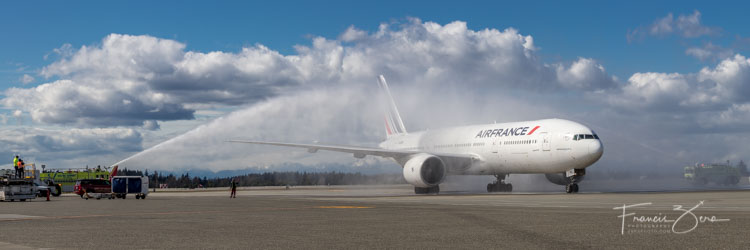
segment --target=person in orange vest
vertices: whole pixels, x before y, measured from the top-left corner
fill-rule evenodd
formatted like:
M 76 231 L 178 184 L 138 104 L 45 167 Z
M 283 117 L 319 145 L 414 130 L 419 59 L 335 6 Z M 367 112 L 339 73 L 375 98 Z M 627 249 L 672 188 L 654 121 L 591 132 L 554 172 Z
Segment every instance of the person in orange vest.
M 18 166 L 17 174 L 19 178 L 24 178 L 24 169 L 25 165 L 22 159 L 19 159 Z

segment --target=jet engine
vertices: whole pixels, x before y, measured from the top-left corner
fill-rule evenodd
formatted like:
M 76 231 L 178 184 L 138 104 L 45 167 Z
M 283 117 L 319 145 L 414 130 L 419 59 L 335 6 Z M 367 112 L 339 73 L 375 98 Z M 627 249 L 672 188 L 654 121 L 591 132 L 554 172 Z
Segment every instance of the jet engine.
M 560 173 L 556 174 L 545 174 L 545 177 L 552 183 L 559 185 L 567 185 L 572 183 L 570 178 L 566 177 L 564 173 Z M 579 182 L 583 180 L 583 176 L 576 176 L 576 182 Z
M 424 188 L 437 186 L 444 180 L 446 173 L 446 167 L 442 160 L 436 156 L 428 154 L 417 154 L 410 159 L 404 164 L 403 175 L 407 182 L 417 187 Z

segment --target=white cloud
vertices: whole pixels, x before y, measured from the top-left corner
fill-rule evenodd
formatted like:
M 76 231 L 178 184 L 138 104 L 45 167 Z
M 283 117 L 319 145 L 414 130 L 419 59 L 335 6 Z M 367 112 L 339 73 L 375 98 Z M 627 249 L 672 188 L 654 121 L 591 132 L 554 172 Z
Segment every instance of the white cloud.
M 722 60 L 714 67 L 706 67 L 695 73 L 682 74 L 678 73 L 635 73 L 628 80 L 627 84 L 620 89 L 609 90 L 598 96 L 601 100 L 616 109 L 627 110 L 629 114 L 643 117 L 653 124 L 660 124 L 677 131 L 684 131 L 725 134 L 738 132 L 738 127 L 749 122 L 746 110 L 750 101 L 750 60 L 738 54 L 733 57 Z
M 628 32 L 627 36 L 628 42 L 644 39 L 647 36 L 655 36 L 662 37 L 675 34 L 685 38 L 694 38 L 709 35 L 716 35 L 721 33 L 721 29 L 717 27 L 711 27 L 703 25 L 700 19 L 702 14 L 696 10 L 692 14 L 688 15 L 682 14 L 675 19 L 672 13 L 670 13 L 665 17 L 655 20 L 651 25 L 639 27 L 633 30 Z
M 71 44 L 67 43 L 63 45 L 59 48 L 55 48 L 51 53 L 57 54 L 59 57 L 64 58 L 69 57 L 73 55 L 73 48 Z M 49 59 L 50 54 L 46 54 L 43 58 L 45 60 Z
M 592 59 L 586 58 L 580 58 L 574 62 L 567 68 L 562 65 L 558 65 L 556 70 L 558 80 L 559 78 L 560 83 L 567 87 L 572 88 L 587 90 L 605 89 L 615 87 L 616 83 L 615 79 L 611 76 L 607 74 L 605 68 Z
M 345 32 L 340 35 L 339 40 L 346 42 L 352 42 L 366 37 L 367 36 L 367 32 L 360 30 L 353 26 L 350 26 Z
M 697 77 L 698 81 L 710 83 L 714 85 L 712 91 L 720 98 L 726 99 L 727 101 L 742 102 L 746 102 L 750 101 L 750 59 L 738 54 L 733 57 L 723 60 L 713 69 L 706 67 L 699 72 Z
M 389 78 L 429 85 L 436 85 L 459 82 L 468 88 L 511 87 L 531 91 L 553 91 L 565 88 L 592 90 L 611 86 L 613 81 L 599 64 L 590 59 L 580 59 L 567 67 L 542 64 L 537 57 L 533 37 L 519 34 L 517 30 L 510 28 L 505 30 L 487 29 L 476 31 L 468 29 L 465 22 L 456 21 L 444 25 L 413 19 L 395 29 L 383 24 L 373 35 L 350 26 L 336 41 L 320 37 L 313 38 L 311 46 L 297 46 L 297 55 L 283 55 L 262 45 L 247 47 L 236 53 L 217 51 L 205 53 L 185 50 L 185 44 L 176 41 L 152 37 L 113 34 L 105 37 L 99 45 L 83 46 L 74 52 L 68 44 L 55 51 L 66 56 L 43 68 L 40 75 L 61 79 L 32 88 L 12 88 L 6 91 L 6 97 L 0 101 L 4 106 L 28 111 L 35 122 L 50 124 L 73 124 L 77 126 L 142 126 L 146 120 L 161 121 L 193 119 L 196 107 L 211 105 L 236 106 L 250 104 L 278 95 L 310 88 L 368 83 L 378 74 L 386 74 Z
M 19 78 L 19 81 L 23 84 L 27 84 L 32 82 L 36 79 L 35 78 L 27 74 L 24 74 L 23 76 Z
M 729 57 L 734 55 L 734 51 L 731 49 L 712 44 L 711 42 L 710 42 L 701 47 L 692 47 L 688 48 L 685 52 L 686 54 L 694 57 L 702 61 L 710 61 L 721 60 Z

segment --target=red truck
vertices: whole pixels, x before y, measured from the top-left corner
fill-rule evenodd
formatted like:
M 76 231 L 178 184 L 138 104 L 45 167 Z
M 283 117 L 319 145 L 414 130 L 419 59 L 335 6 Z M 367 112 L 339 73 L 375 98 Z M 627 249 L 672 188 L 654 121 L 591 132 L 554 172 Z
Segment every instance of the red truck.
M 99 179 L 82 179 L 77 181 L 74 187 L 74 193 L 75 193 L 83 197 L 84 193 L 111 193 L 111 184 L 109 180 Z

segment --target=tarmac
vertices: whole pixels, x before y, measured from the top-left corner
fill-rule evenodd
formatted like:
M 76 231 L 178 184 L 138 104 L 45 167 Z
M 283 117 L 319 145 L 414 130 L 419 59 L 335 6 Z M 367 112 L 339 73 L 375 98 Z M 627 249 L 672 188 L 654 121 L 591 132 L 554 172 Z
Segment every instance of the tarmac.
M 415 195 L 410 185 L 384 185 L 380 186 L 335 186 L 246 188 L 239 191 L 236 199 L 230 199 L 228 189 L 156 191 L 145 199 L 85 200 L 69 193 L 45 202 L 43 198 L 22 202 L 0 202 L 0 249 L 33 249 L 44 248 L 67 249 L 211 249 L 221 248 L 266 249 L 352 249 L 356 248 L 439 249 L 530 249 L 587 249 L 677 248 L 722 249 L 748 249 L 750 222 L 750 190 L 671 191 L 663 192 L 584 192 L 570 195 L 560 192 L 527 192 L 497 193 L 446 191 L 438 195 Z

